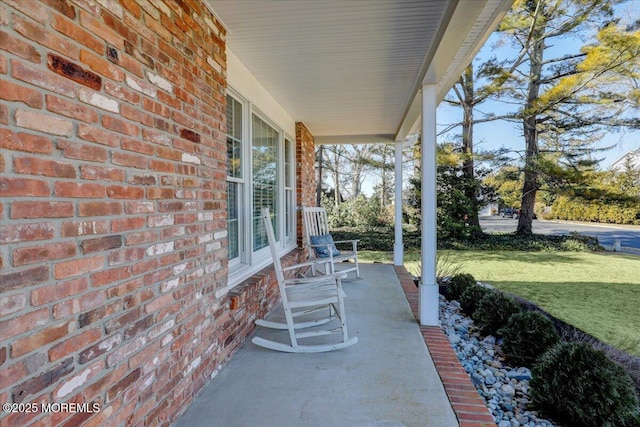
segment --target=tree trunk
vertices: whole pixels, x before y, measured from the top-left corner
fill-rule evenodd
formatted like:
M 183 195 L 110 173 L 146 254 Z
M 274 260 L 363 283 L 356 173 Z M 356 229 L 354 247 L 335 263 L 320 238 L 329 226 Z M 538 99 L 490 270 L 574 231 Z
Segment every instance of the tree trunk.
M 362 161 L 362 155 L 359 149 L 355 148 L 356 155 L 355 156 L 355 162 L 353 162 L 352 185 L 352 194 L 354 198 L 357 198 L 361 193 L 362 176 L 364 165 Z
M 393 148 L 387 144 L 383 147 L 381 156 L 382 158 L 381 181 L 381 193 L 380 204 L 381 208 L 385 208 L 390 202 L 392 198 L 391 191 L 393 187 L 391 183 L 393 177 L 389 173 L 389 169 L 388 165 L 394 164 L 395 151 L 389 151 Z
M 537 190 L 539 189 L 537 161 L 539 153 L 538 136 L 538 115 L 535 105 L 540 93 L 543 56 L 545 46 L 544 37 L 544 26 L 540 25 L 534 29 L 533 37 L 534 41 L 530 56 L 530 66 L 527 101 L 524 106 L 523 125 L 526 148 L 525 157 L 524 180 L 518 225 L 516 233 L 520 235 L 532 234 L 532 223 Z
M 360 167 L 356 165 L 354 168 L 352 185 L 353 193 L 353 197 L 356 198 L 361 194 L 361 167 Z
M 469 65 L 466 69 L 461 79 L 462 87 L 464 93 L 463 112 L 462 135 L 463 166 L 462 170 L 469 183 L 475 179 L 474 164 L 473 139 L 473 132 L 474 108 L 473 101 L 475 96 L 474 91 L 473 66 Z M 473 233 L 476 238 L 481 233 L 478 212 L 474 209 L 473 213 L 468 218 L 468 222 L 474 231 Z M 477 201 L 478 195 L 476 189 L 466 185 L 465 195 L 469 200 L 473 200 L 476 207 L 478 203 Z

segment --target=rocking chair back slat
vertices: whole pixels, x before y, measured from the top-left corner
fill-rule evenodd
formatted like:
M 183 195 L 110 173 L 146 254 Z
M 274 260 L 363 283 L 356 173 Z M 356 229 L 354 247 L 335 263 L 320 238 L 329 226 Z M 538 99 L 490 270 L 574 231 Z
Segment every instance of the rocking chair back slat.
M 303 353 L 331 351 L 353 345 L 358 341 L 356 337 L 348 338 L 341 280 L 346 274 L 337 274 L 318 277 L 288 279 L 284 278 L 284 270 L 294 270 L 301 267 L 308 268 L 312 263 L 305 263 L 283 269 L 277 249 L 277 244 L 273 229 L 272 218 L 268 208 L 262 208 L 261 215 L 264 224 L 272 257 L 285 317 L 285 323 L 262 319 L 255 321 L 258 326 L 279 330 L 288 330 L 290 344 L 270 340 L 256 336 L 251 340 L 254 344 L 267 348 L 279 351 Z M 306 338 L 317 337 L 331 334 L 341 334 L 341 341 L 325 344 L 301 345 L 297 340 Z M 325 313 L 324 317 L 317 318 L 318 313 Z M 304 317 L 308 319 L 299 321 L 297 317 Z M 307 329 L 298 333 L 299 329 Z M 310 320 L 307 316 L 314 316 Z
M 324 236 L 330 234 L 326 209 L 322 207 L 302 207 L 302 213 L 305 232 L 303 239 L 304 244 L 307 248 L 309 259 L 313 260 L 318 259 L 317 250 L 318 245 L 313 245 L 311 241 L 312 236 Z M 356 278 L 360 278 L 360 274 L 357 255 L 357 244 L 359 240 L 347 240 L 334 243 L 346 244 L 352 246 L 348 249 L 336 248 L 340 250 L 340 255 L 334 255 L 332 249 L 328 250 L 329 261 L 328 265 L 330 268 L 328 272 L 325 268 L 324 274 L 330 274 L 338 271 L 345 272 L 355 271 Z M 340 269 L 336 270 L 336 264 L 344 261 L 353 261 L 352 265 L 346 268 L 342 264 Z M 315 276 L 317 266 L 312 266 L 313 273 Z

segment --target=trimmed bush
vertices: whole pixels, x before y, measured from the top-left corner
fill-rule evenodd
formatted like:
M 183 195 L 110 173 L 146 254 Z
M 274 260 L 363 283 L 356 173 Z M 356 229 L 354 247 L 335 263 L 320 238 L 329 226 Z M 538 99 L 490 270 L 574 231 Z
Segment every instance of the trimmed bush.
M 521 307 L 514 299 L 499 292 L 494 291 L 484 296 L 480 301 L 472 317 L 476 322 L 480 328 L 480 332 L 484 335 L 497 335 L 499 329 L 507 324 L 510 317 L 515 314 L 521 312 Z
M 545 415 L 568 427 L 598 427 L 605 426 L 628 427 L 637 426 L 639 416 L 638 399 L 628 374 L 619 366 L 607 358 L 606 354 L 585 343 L 565 343 L 557 345 L 542 355 L 537 364 L 533 366 L 530 387 L 533 404 Z
M 461 295 L 466 288 L 471 286 L 475 286 L 477 282 L 471 274 L 461 273 L 455 275 L 449 279 L 446 286 L 447 292 L 446 297 L 450 300 L 459 300 Z
M 630 197 L 626 200 L 585 200 L 581 198 L 564 196 L 559 196 L 552 205 L 551 214 L 552 218 L 557 219 L 562 219 L 605 223 L 624 224 L 636 224 L 640 223 L 640 202 L 635 198 Z
M 462 293 L 459 301 L 461 306 L 463 310 L 468 316 L 472 316 L 476 310 L 481 299 L 488 294 L 495 291 L 486 287 L 478 285 L 474 285 L 472 286 L 468 286 Z
M 499 330 L 503 337 L 502 350 L 510 361 L 514 364 L 521 366 L 526 366 L 531 367 L 540 356 L 550 348 L 560 341 L 559 335 L 551 321 L 541 313 L 532 311 L 528 311 L 512 315 L 505 326 Z
M 551 236 L 536 234 L 521 236 L 511 234 L 485 234 L 481 239 L 467 240 L 438 240 L 438 249 L 471 250 L 494 250 L 517 251 L 565 251 L 569 250 L 590 251 L 603 250 L 595 238 L 589 240 L 576 236 Z M 349 227 L 331 228 L 333 240 L 347 240 L 360 239 L 357 249 L 375 251 L 389 251 L 394 246 L 394 227 Z M 421 230 L 415 230 L 409 227 L 403 230 L 403 242 L 407 250 L 420 250 Z

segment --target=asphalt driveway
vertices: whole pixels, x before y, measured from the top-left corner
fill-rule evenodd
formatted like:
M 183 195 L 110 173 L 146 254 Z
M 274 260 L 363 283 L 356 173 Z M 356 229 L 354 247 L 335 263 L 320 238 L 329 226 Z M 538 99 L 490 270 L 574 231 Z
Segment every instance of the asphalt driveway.
M 640 250 L 640 226 L 624 226 L 604 224 L 596 224 L 577 222 L 534 220 L 532 228 L 534 233 L 549 235 L 564 235 L 574 232 L 599 238 L 598 239 L 600 244 L 606 247 L 612 247 L 616 239 L 621 241 L 621 246 Z M 502 218 L 498 216 L 485 216 L 480 218 L 480 223 L 483 231 L 490 233 L 497 232 L 503 232 L 507 233 L 514 232 L 517 227 L 518 219 Z

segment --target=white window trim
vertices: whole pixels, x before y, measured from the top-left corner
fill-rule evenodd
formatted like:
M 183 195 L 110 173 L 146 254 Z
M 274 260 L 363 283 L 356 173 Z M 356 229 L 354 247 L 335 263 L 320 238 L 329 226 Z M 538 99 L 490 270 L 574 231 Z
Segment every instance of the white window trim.
M 246 226 L 246 216 L 243 211 L 246 211 L 247 203 L 246 188 L 249 183 L 249 179 L 251 175 L 251 170 L 244 160 L 246 153 L 246 140 L 251 138 L 250 131 L 251 127 L 248 121 L 250 106 L 249 101 L 238 93 L 228 87 L 227 93 L 242 105 L 242 135 L 241 142 L 242 146 L 241 155 L 241 167 L 240 172 L 241 178 L 231 177 L 227 176 L 226 181 L 237 182 L 242 184 L 244 190 L 237 196 L 242 200 L 238 225 L 240 231 L 239 242 L 239 256 L 228 262 L 228 276 L 236 271 L 243 269 L 245 264 L 250 264 L 250 252 L 246 246 L 245 242 Z
M 282 190 L 277 202 L 280 210 L 279 229 L 280 231 L 278 253 L 281 256 L 297 248 L 297 234 L 296 214 L 297 210 L 295 169 L 296 159 L 295 139 L 290 136 L 285 130 L 257 108 L 253 103 L 228 86 L 227 93 L 242 104 L 242 159 L 241 168 L 242 178 L 227 177 L 227 182 L 241 182 L 244 190 L 240 196 L 243 203 L 242 216 L 239 220 L 242 224 L 239 238 L 243 240 L 240 252 L 240 256 L 234 260 L 230 260 L 228 265 L 227 286 L 219 289 L 215 292 L 216 299 L 222 297 L 236 286 L 272 263 L 268 246 L 253 252 L 252 233 L 247 230 L 252 230 L 253 188 L 252 164 L 253 158 L 251 149 L 253 140 L 252 123 L 254 114 L 278 132 L 278 168 L 280 172 L 277 177 L 278 187 Z M 290 215 L 292 216 L 292 230 L 291 237 L 287 242 L 285 237 L 286 205 L 286 188 L 290 188 L 292 192 L 292 203 Z M 285 152 L 285 139 L 290 140 L 292 144 L 289 162 L 292 176 L 292 186 L 286 186 L 284 169 L 287 163 L 284 158 Z
M 297 240 L 296 215 L 297 217 L 296 200 L 296 178 L 295 174 L 296 170 L 296 146 L 295 139 L 291 138 L 288 134 L 284 133 L 283 142 L 283 162 L 284 167 L 288 163 L 291 170 L 291 183 L 286 183 L 286 170 L 284 171 L 282 180 L 283 196 L 283 203 L 284 207 L 282 211 L 284 214 L 282 220 L 283 226 L 282 230 L 286 230 L 287 226 L 287 214 L 286 210 L 287 196 L 287 191 L 291 191 L 291 212 L 288 212 L 291 216 L 290 222 L 291 232 L 287 239 L 287 235 L 283 233 L 285 246 L 289 244 L 295 244 Z M 286 143 L 288 140 L 291 144 L 289 156 L 289 159 L 286 159 Z
M 240 268 L 242 264 L 242 260 L 246 258 L 244 244 L 239 249 L 239 256 L 233 259 L 229 260 L 228 266 L 229 270 Z M 243 189 L 241 196 L 243 196 L 246 191 L 243 191 L 246 184 L 244 178 L 227 177 L 227 182 L 232 182 L 242 184 Z M 244 227 L 239 227 L 239 241 L 244 241 Z M 242 213 L 242 209 L 240 209 L 241 213 L 241 218 L 239 218 L 239 222 L 244 220 L 244 216 Z M 242 207 L 245 206 L 243 202 Z

